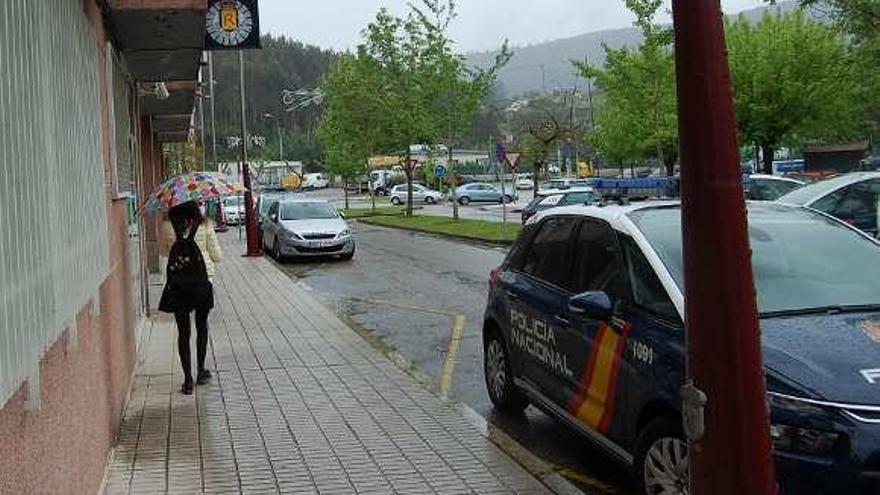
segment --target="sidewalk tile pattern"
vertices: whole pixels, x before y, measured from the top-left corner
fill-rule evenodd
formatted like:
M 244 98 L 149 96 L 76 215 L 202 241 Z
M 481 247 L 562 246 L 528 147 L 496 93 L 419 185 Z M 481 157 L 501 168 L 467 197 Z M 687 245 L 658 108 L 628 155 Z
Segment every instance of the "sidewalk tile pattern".
M 176 331 L 169 319 L 152 325 L 148 342 L 142 346 L 141 361 L 108 472 L 104 494 L 272 494 L 549 494 L 546 488 L 471 426 L 455 408 L 443 403 L 373 348 L 310 295 L 307 288 L 291 280 L 266 259 L 247 259 L 236 256 L 241 247 L 228 238 L 223 239 L 227 253 L 215 283 L 216 306 L 210 317 L 209 367 L 216 371 L 212 383 L 198 387 L 194 396 L 183 396 L 178 390 L 182 379 L 175 352 Z

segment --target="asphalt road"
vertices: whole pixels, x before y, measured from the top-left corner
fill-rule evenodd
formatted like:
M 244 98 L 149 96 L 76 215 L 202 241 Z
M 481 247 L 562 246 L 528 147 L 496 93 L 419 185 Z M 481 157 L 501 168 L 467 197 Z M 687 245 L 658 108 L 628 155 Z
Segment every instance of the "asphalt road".
M 436 390 L 464 403 L 518 441 L 536 455 L 559 469 L 561 473 L 590 493 L 627 493 L 630 484 L 627 472 L 605 454 L 569 429 L 530 406 L 524 417 L 515 418 L 496 414 L 484 389 L 481 325 L 488 289 L 488 272 L 503 261 L 505 250 L 453 241 L 431 236 L 354 223 L 357 251 L 353 262 L 342 262 L 330 259 L 285 262 L 282 266 L 289 275 L 300 279 L 315 292 L 320 300 L 404 357 Z M 454 359 L 447 359 L 450 352 L 457 353 Z M 460 338 L 458 347 L 454 346 L 455 336 Z

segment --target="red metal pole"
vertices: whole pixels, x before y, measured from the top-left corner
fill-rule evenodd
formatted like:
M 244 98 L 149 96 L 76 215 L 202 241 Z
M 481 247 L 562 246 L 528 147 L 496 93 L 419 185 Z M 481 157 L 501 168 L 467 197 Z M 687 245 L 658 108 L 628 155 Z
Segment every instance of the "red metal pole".
M 685 407 L 685 428 L 689 437 L 691 493 L 699 495 L 771 495 L 776 493 L 756 299 L 751 265 L 748 232 L 720 0 L 673 0 L 681 160 L 682 219 L 685 277 L 685 313 L 689 379 L 706 396 L 704 428 L 700 428 L 700 407 Z
M 259 240 L 252 189 L 252 183 L 249 170 L 249 166 L 246 161 L 243 166 L 243 174 L 244 186 L 246 189 L 244 196 L 245 206 L 245 218 L 246 240 L 247 249 L 245 256 L 252 257 L 257 257 L 262 256 L 261 244 Z

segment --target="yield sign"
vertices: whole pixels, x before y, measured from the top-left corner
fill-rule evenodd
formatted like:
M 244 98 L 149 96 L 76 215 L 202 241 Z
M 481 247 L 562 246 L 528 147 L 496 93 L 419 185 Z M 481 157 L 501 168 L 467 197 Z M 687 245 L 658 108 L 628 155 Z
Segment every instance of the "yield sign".
M 507 152 L 505 156 L 505 160 L 507 164 L 511 171 L 516 171 L 518 162 L 522 155 L 522 153 L 518 152 Z

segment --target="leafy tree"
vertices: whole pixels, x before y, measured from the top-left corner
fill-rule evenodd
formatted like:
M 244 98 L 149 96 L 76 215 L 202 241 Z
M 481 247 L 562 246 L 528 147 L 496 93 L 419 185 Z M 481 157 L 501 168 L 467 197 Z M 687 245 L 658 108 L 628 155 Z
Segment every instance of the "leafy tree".
M 342 177 L 346 186 L 354 179 L 365 172 L 368 159 L 377 147 L 380 126 L 384 123 L 385 117 L 375 95 L 375 88 L 379 85 L 378 68 L 368 59 L 362 59 L 350 54 L 344 54 L 334 65 L 322 83 L 322 89 L 325 93 L 324 112 L 318 128 L 318 136 L 324 147 L 326 165 L 331 172 Z M 345 194 L 346 209 L 349 206 L 347 188 Z
M 338 100 L 332 119 L 340 129 L 353 128 L 348 122 L 362 117 L 359 112 L 369 115 L 372 150 L 398 154 L 405 173 L 409 193 L 406 211 L 409 217 L 412 213 L 412 183 L 417 164 L 412 160 L 411 145 L 420 143 L 435 145 L 448 140 L 453 133 L 470 121 L 480 100 L 490 88 L 500 63 L 506 60 L 502 56 L 497 64 L 488 70 L 469 70 L 461 57 L 453 53 L 453 45 L 446 32 L 455 15 L 453 0 L 422 0 L 418 5 L 410 4 L 409 12 L 403 17 L 392 16 L 387 9 L 381 9 L 364 31 L 364 42 L 358 46 L 349 82 L 358 88 L 349 90 L 362 95 L 363 109 L 351 101 L 330 93 L 343 92 L 342 88 L 325 85 L 326 100 Z M 345 132 L 326 135 L 330 139 L 348 139 L 353 133 Z
M 814 11 L 831 19 L 844 31 L 857 37 L 858 42 L 880 38 L 880 3 L 875 0 L 800 0 L 801 5 L 810 8 Z
M 775 149 L 783 145 L 797 145 L 809 142 L 845 140 L 858 134 L 864 109 L 860 96 L 865 91 L 858 77 L 857 68 L 849 56 L 844 39 L 831 28 L 807 18 L 801 10 L 785 14 L 768 14 L 756 25 L 741 17 L 728 25 L 727 38 L 731 76 L 735 94 L 734 106 L 741 140 L 745 143 L 752 143 L 762 149 L 764 173 L 771 173 Z
M 677 155 L 677 107 L 673 53 L 670 47 L 672 36 L 670 29 L 655 23 L 656 13 L 662 5 L 662 0 L 625 0 L 627 6 L 636 16 L 635 26 L 641 29 L 644 40 L 635 51 L 627 48 L 615 49 L 605 46 L 606 58 L 603 68 L 577 62 L 573 63 L 584 78 L 595 78 L 602 93 L 602 101 L 596 113 L 596 129 L 590 136 L 590 141 L 597 150 L 616 160 L 634 160 L 655 157 L 665 165 L 667 174 L 672 176 Z

